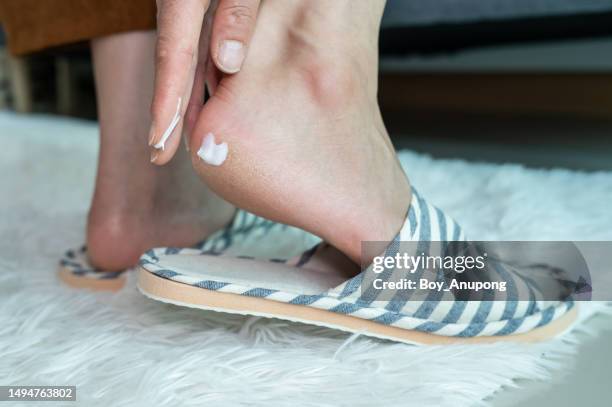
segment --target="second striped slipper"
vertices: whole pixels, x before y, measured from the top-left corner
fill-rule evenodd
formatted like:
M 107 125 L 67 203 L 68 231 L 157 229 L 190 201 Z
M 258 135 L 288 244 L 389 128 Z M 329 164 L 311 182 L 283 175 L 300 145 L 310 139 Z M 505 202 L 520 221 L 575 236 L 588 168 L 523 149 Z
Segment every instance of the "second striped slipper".
M 238 209 L 233 219 L 226 227 L 214 233 L 190 249 L 208 255 L 233 254 L 247 255 L 254 252 L 261 253 L 273 258 L 276 254 L 298 249 L 313 244 L 320 239 L 291 227 L 268 220 Z M 65 252 L 59 263 L 58 275 L 61 281 L 72 287 L 101 291 L 118 291 L 126 284 L 128 270 L 114 272 L 102 270 L 94 267 L 89 263 L 86 245 L 76 249 L 72 249 Z M 164 248 L 163 253 L 167 255 L 181 252 L 182 248 Z

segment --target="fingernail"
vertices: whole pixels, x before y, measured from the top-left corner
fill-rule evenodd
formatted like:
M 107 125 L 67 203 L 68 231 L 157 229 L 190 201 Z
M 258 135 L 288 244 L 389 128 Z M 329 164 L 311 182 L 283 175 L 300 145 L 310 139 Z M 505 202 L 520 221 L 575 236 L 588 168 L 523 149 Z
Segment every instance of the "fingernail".
M 226 73 L 236 73 L 240 70 L 245 57 L 245 52 L 243 43 L 235 40 L 225 40 L 221 42 L 219 50 L 219 62 Z
M 159 141 L 155 143 L 156 138 L 154 131 L 153 133 L 154 126 L 152 126 L 151 133 L 149 136 L 149 146 L 159 150 L 165 150 L 165 145 L 167 141 L 173 133 L 181 118 L 180 111 L 181 113 L 181 108 L 182 98 L 179 96 L 175 114 L 173 118 L 168 127 L 162 135 Z
M 150 132 L 149 130 L 148 145 L 149 147 L 153 146 L 155 139 L 154 125 L 151 125 Z
M 153 163 L 156 161 L 159 156 L 159 153 L 156 151 L 152 151 L 150 157 L 150 162 Z

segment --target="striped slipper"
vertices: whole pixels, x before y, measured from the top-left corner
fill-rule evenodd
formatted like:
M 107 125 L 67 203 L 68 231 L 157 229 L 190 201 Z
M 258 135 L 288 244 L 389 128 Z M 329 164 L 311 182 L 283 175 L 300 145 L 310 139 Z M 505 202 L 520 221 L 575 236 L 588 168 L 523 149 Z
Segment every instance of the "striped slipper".
M 561 333 L 570 327 L 578 314 L 569 294 L 554 301 L 545 301 L 538 288 L 528 277 L 500 262 L 492 262 L 490 279 L 507 281 L 508 289 L 501 300 L 485 293 L 477 299 L 464 300 L 453 292 L 423 291 L 419 297 L 410 298 L 412 291 L 400 290 L 393 292 L 375 289 L 374 281 L 401 281 L 403 277 L 416 278 L 405 270 L 394 267 L 377 270 L 375 262 L 362 271 L 341 253 L 325 242 L 293 258 L 260 260 L 247 256 L 240 256 L 195 249 L 178 250 L 154 249 L 142 256 L 138 273 L 138 287 L 143 294 L 153 299 L 178 305 L 216 311 L 284 319 L 408 343 L 437 344 L 463 341 L 482 342 L 503 340 L 526 341 L 542 340 Z M 403 249 L 416 255 L 424 253 L 428 255 L 447 254 L 459 247 L 463 252 L 473 250 L 459 225 L 437 208 L 429 204 L 414 190 L 410 208 L 400 232 L 384 251 L 385 256 L 392 257 Z M 415 274 L 431 271 L 420 269 Z
M 89 289 L 96 291 L 118 291 L 125 285 L 126 279 L 125 273 L 127 270 L 114 272 L 106 271 L 95 268 L 89 264 L 87 252 L 87 247 L 84 245 L 79 248 L 67 250 L 59 261 L 58 276 L 62 282 L 74 288 Z
M 223 229 L 216 232 L 196 245 L 193 250 L 211 255 L 218 255 L 223 253 L 246 255 L 255 251 L 259 253 L 263 252 L 268 257 L 273 257 L 280 251 L 286 253 L 293 246 L 304 247 L 317 241 L 316 237 L 304 233 L 295 228 L 280 224 L 254 215 L 242 210 L 238 210 L 232 221 Z M 108 291 L 119 291 L 126 283 L 128 270 L 113 272 L 97 269 L 91 266 L 88 259 L 86 245 L 77 249 L 67 250 L 60 260 L 58 275 L 63 282 L 72 287 Z M 165 248 L 164 254 L 178 253 L 182 250 L 178 248 Z

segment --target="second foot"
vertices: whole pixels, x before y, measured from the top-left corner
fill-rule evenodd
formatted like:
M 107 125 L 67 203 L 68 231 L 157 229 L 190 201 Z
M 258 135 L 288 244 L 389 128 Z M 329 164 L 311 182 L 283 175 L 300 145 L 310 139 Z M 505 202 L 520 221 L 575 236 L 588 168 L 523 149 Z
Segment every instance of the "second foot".
M 144 160 L 142 172 L 127 172 L 114 180 L 106 179 L 101 182 L 99 175 L 87 225 L 87 244 L 90 263 L 97 268 L 109 271 L 119 271 L 135 265 L 142 253 L 154 247 L 188 247 L 192 246 L 229 223 L 235 211 L 234 207 L 217 196 L 197 179 L 185 158 L 181 157 L 186 171 L 179 171 L 174 167 L 180 163 L 172 164 L 168 167 L 157 169 Z

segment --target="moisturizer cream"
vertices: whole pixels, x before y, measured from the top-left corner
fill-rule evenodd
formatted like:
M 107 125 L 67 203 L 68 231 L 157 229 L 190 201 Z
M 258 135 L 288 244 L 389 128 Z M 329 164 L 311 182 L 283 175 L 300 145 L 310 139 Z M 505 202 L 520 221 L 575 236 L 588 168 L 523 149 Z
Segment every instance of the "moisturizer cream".
M 215 137 L 212 133 L 208 133 L 204 138 L 201 146 L 197 153 L 197 154 L 202 160 L 208 164 L 215 166 L 220 166 L 226 160 L 228 153 L 228 144 L 224 142 L 217 145 L 215 141 Z
M 180 120 L 180 112 L 181 108 L 182 98 L 179 97 L 176 112 L 170 124 L 163 134 L 159 142 L 153 146 L 155 149 L 159 149 L 164 150 L 165 148 L 165 144 L 168 139 L 173 132 Z

